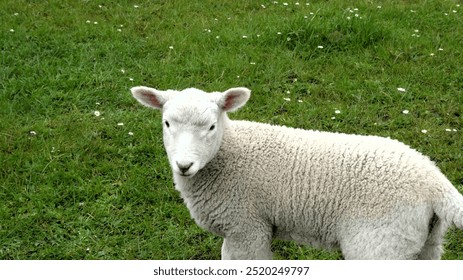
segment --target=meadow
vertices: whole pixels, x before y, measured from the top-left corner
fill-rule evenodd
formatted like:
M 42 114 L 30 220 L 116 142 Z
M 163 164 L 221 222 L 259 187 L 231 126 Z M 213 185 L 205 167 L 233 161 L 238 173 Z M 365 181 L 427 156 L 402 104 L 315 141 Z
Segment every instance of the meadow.
M 253 90 L 249 104 L 229 117 L 309 129 L 384 136 L 400 140 L 430 157 L 463 194 L 463 2 L 455 0 L 333 1 L 246 1 L 178 0 L 64 1 L 2 0 L 0 4 L 0 45 L 0 259 L 220 259 L 221 238 L 196 227 L 174 186 L 162 143 L 160 112 L 141 107 L 128 92 L 132 86 L 143 85 L 164 89 L 200 88 L 207 91 L 223 91 L 231 87 L 244 86 Z M 340 259 L 342 254 L 276 240 L 273 245 L 276 259 Z M 463 259 L 463 231 L 452 228 L 446 236 L 444 259 Z

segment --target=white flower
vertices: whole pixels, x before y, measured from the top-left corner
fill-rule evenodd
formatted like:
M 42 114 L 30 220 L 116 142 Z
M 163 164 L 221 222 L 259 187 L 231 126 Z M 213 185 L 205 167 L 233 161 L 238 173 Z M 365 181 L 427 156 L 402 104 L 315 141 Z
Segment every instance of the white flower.
M 437 49 L 440 51 L 441 51 L 445 50 L 442 48 Z
M 98 117 L 101 115 L 101 112 L 96 110 L 95 112 L 94 110 L 94 114 L 97 118 Z
M 121 71 L 120 69 L 121 73 L 125 74 L 125 69 L 121 69 Z
M 332 118 L 331 116 L 331 120 L 335 120 L 337 118 L 333 116 Z
M 134 79 L 133 78 L 129 78 L 130 81 L 134 81 Z
M 449 128 L 446 128 L 445 131 L 450 132 L 453 130 Z
M 339 110 L 335 110 L 335 114 L 340 114 L 342 112 Z
M 139 5 L 135 5 L 132 7 L 136 8 L 139 8 Z
M 135 134 L 132 132 L 128 132 L 129 137 L 130 136 L 133 136 Z
M 173 50 L 175 48 L 173 46 L 169 46 L 169 49 Z
M 301 99 L 297 100 L 299 103 L 303 103 L 303 100 L 299 100 Z
M 256 65 L 256 63 L 254 62 L 250 62 L 251 65 Z
M 316 48 L 321 49 L 325 48 L 324 47 L 320 45 Z
M 116 124 L 119 126 L 124 126 L 124 123 L 120 122 Z
M 245 35 L 242 36 L 243 39 L 247 39 L 249 37 Z
M 426 129 L 421 130 L 422 133 L 425 134 L 428 132 Z
M 289 98 L 283 98 L 284 100 L 289 102 L 290 101 L 292 100 Z
M 404 88 L 400 88 L 400 87 L 396 89 L 400 92 L 406 92 L 406 89 Z
M 37 134 L 37 132 L 32 130 L 30 132 L 29 130 L 29 135 L 32 136 L 36 136 Z
M 409 110 L 403 110 L 402 113 L 405 114 L 409 114 Z
M 15 30 L 13 29 L 8 30 L 11 32 L 15 32 Z

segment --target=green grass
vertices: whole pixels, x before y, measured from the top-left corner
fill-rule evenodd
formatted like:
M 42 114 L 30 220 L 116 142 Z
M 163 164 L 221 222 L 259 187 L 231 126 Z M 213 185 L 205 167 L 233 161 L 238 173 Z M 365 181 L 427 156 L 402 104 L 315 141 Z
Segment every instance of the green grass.
M 254 92 L 248 105 L 230 117 L 311 129 L 388 136 L 402 141 L 431 157 L 463 194 L 463 24 L 463 3 L 459 1 L 322 1 L 275 3 L 271 1 L 112 1 L 19 1 L 7 0 L 0 3 L 1 28 L 0 113 L 0 259 L 220 259 L 221 239 L 198 228 L 191 219 L 179 195 L 174 189 L 161 138 L 160 113 L 140 107 L 129 93 L 129 88 L 136 85 L 146 85 L 162 89 L 196 87 L 210 91 L 224 90 L 236 86 L 247 86 Z M 273 247 L 277 259 L 339 259 L 341 254 L 275 240 Z M 452 228 L 447 235 L 445 259 L 463 259 L 463 232 Z

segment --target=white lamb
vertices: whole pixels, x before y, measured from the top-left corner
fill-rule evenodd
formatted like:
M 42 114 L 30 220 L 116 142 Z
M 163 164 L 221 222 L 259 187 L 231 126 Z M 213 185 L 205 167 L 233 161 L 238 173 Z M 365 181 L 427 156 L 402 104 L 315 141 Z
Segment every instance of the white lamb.
M 400 142 L 386 138 L 304 130 L 247 121 L 230 121 L 226 112 L 234 111 L 245 104 L 250 96 L 250 90 L 243 88 L 233 88 L 223 92 L 206 93 L 192 88 L 181 91 L 162 91 L 146 87 L 135 87 L 131 89 L 134 97 L 144 105 L 162 110 L 163 134 L 164 144 L 172 170 L 176 189 L 180 192 L 192 216 L 199 226 L 223 237 L 222 259 L 272 259 L 270 245 L 273 237 L 329 248 L 340 248 L 345 259 L 440 259 L 442 252 L 442 241 L 447 228 L 453 224 L 463 229 L 463 197 L 428 158 Z

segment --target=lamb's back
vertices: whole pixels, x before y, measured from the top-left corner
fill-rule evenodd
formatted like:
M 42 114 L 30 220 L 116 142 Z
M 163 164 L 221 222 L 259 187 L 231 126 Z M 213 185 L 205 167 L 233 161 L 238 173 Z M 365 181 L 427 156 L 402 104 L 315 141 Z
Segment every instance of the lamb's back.
M 382 215 L 400 205 L 422 203 L 428 201 L 430 193 L 426 193 L 426 186 L 429 182 L 426 176 L 430 172 L 439 172 L 432 162 L 426 157 L 398 141 L 376 136 L 365 136 L 305 130 L 244 121 L 235 121 L 225 134 L 219 157 L 224 157 L 233 173 L 241 179 L 236 181 L 249 197 L 260 197 L 264 210 L 277 219 L 280 214 L 284 220 L 287 216 L 284 210 L 290 209 L 294 216 L 294 223 L 298 222 L 297 216 L 303 214 L 309 219 L 318 213 L 324 213 L 324 219 L 335 223 L 339 217 L 349 215 Z

